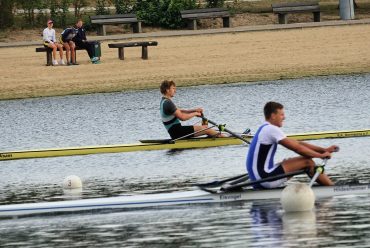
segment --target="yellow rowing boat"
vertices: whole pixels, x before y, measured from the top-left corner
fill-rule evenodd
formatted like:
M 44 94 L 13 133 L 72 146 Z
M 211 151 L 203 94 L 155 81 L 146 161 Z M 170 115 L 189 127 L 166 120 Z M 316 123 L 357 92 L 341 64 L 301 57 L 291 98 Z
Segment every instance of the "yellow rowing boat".
M 176 141 L 172 143 L 168 140 L 142 140 L 140 143 L 128 144 L 106 145 L 96 146 L 70 147 L 64 148 L 59 148 L 43 149 L 18 151 L 0 152 L 0 161 L 20 159 L 39 158 L 51 157 L 66 156 L 83 155 L 105 153 L 131 152 L 138 151 L 144 151 L 168 149 L 183 149 L 202 148 L 223 146 L 232 145 L 240 145 L 244 142 L 234 137 L 214 138 L 208 138 L 194 138 Z M 370 129 L 366 129 L 362 130 L 332 131 L 321 132 L 301 133 L 287 135 L 289 137 L 298 140 L 312 140 L 334 138 L 346 138 L 370 136 Z M 240 135 L 247 140 L 252 140 L 253 135 Z

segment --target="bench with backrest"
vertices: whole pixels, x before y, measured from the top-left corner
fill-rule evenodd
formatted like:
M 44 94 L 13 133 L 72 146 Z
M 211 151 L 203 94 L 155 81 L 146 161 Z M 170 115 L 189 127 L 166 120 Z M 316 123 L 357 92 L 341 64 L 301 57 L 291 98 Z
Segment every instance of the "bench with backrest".
M 148 46 L 157 46 L 159 42 L 155 41 L 148 41 L 146 42 L 136 42 L 118 43 L 114 43 L 108 44 L 108 47 L 111 48 L 118 48 L 118 55 L 119 59 L 124 60 L 124 48 L 127 47 L 136 47 L 141 46 L 142 48 L 142 59 L 148 59 Z
M 46 52 L 46 65 L 48 66 L 52 65 L 52 50 L 51 48 L 43 47 L 39 47 L 34 50 L 37 52 Z M 75 50 L 84 50 L 86 49 L 82 48 L 76 47 Z M 57 50 L 57 55 L 59 59 L 59 50 Z M 75 53 L 75 57 L 76 55 L 78 53 Z M 64 46 L 63 49 L 64 50 L 65 50 Z M 76 59 L 75 61 L 77 61 Z
M 201 9 L 185 10 L 181 11 L 180 10 L 181 18 L 187 20 L 189 29 L 194 30 L 198 29 L 197 28 L 197 20 L 200 19 L 218 18 L 222 18 L 223 20 L 223 27 L 230 27 L 230 15 L 229 11 L 225 8 L 210 8 L 206 9 Z
M 104 15 L 90 16 L 91 23 L 97 25 L 97 34 L 105 36 L 106 34 L 106 30 L 105 26 L 107 25 L 122 24 L 131 24 L 134 33 L 141 33 L 141 23 L 142 22 L 137 19 L 136 14 L 119 14 L 115 15 Z
M 287 18 L 287 14 L 291 13 L 295 13 L 312 12 L 313 14 L 314 22 L 320 22 L 320 7 L 318 1 L 312 1 L 308 2 L 300 2 L 284 3 L 280 3 L 272 4 L 272 7 L 273 13 L 278 15 L 278 18 L 279 24 L 287 24 L 288 22 Z

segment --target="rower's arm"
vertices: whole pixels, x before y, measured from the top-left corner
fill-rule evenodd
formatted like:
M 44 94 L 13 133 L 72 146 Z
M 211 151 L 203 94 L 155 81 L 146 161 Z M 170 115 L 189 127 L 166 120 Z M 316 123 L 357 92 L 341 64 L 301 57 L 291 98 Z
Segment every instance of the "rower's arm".
M 309 146 L 304 145 L 297 141 L 293 139 L 289 138 L 283 138 L 279 143 L 285 147 L 303 156 L 312 158 L 316 157 L 317 158 L 321 158 L 330 157 L 330 153 L 329 153 L 325 151 L 322 153 L 316 151 Z
M 181 109 L 182 112 L 187 113 L 199 112 L 202 113 L 203 111 L 203 109 L 202 108 L 198 108 L 196 109 L 188 109 L 190 110 Z
M 323 153 L 327 151 L 325 148 L 314 145 L 306 142 L 300 141 L 299 142 L 300 144 L 309 148 L 310 149 L 315 151 L 319 153 Z
M 182 121 L 185 121 L 190 119 L 196 116 L 201 116 L 201 113 L 197 112 L 192 112 L 188 113 L 180 109 L 177 109 L 174 114 L 176 117 Z

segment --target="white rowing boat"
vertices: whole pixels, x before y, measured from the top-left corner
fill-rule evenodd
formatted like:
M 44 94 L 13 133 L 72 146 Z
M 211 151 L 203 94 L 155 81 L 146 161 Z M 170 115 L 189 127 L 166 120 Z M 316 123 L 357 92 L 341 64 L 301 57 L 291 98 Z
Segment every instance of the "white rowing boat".
M 151 207 L 177 205 L 184 204 L 217 203 L 222 203 L 240 201 L 250 201 L 266 199 L 279 199 L 281 196 L 282 188 L 279 189 L 259 190 L 248 189 L 237 192 L 219 192 L 213 193 L 200 189 L 191 191 L 154 194 L 148 194 L 87 199 L 61 201 L 51 202 L 33 203 L 4 205 L 0 206 L 0 216 L 16 216 L 49 213 L 85 211 L 103 209 L 107 210 L 112 209 L 130 209 Z M 349 195 L 370 194 L 370 184 L 355 184 L 353 185 L 329 186 L 317 186 L 313 187 L 316 198 L 324 198 L 345 195 Z

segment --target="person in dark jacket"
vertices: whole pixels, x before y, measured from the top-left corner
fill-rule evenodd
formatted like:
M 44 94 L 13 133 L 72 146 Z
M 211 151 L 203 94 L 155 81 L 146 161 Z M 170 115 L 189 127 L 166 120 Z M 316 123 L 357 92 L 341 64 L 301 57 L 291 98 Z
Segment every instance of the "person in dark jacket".
M 85 28 L 84 30 L 83 26 L 83 22 L 80 18 L 79 20 L 77 20 L 75 25 L 74 28 L 76 32 L 76 36 L 73 39 L 74 43 L 75 41 L 76 46 L 82 48 L 86 50 L 89 56 L 91 61 L 93 64 L 97 64 L 101 62 L 100 61 L 98 57 L 95 57 L 94 52 L 94 46 L 95 42 L 93 42 L 87 41 Z
M 76 32 L 75 30 L 72 26 L 71 28 L 67 28 L 62 32 L 60 37 L 60 41 L 63 45 L 66 50 L 66 53 L 67 65 L 79 65 L 76 63 L 75 48 L 75 44 L 73 41 L 74 36 L 75 38 Z

